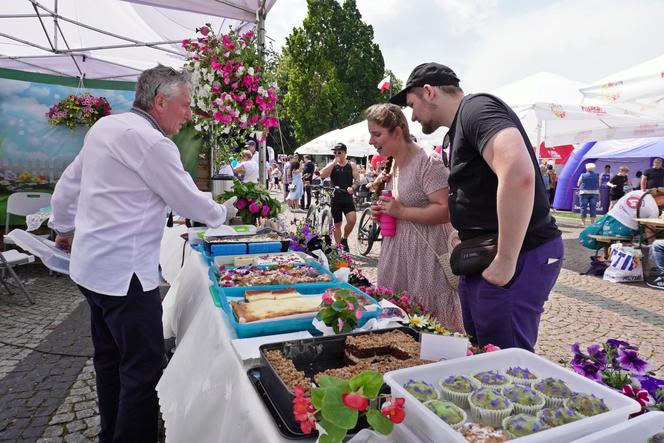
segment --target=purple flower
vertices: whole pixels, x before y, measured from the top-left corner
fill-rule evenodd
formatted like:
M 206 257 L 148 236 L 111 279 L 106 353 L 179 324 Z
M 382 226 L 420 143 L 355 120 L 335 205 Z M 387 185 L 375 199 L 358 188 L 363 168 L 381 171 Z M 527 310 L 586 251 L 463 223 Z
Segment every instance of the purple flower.
M 612 347 L 618 348 L 621 347 L 631 347 L 631 345 L 627 342 L 615 339 L 607 339 L 606 344 Z
M 650 395 L 656 402 L 664 402 L 664 392 L 661 391 L 664 389 L 664 380 L 659 379 L 652 377 L 648 375 L 643 376 L 638 378 L 642 389 L 646 390 Z
M 261 215 L 265 217 L 270 213 L 270 209 L 269 205 L 266 204 L 262 206 L 261 211 Z
M 618 354 L 617 361 L 622 369 L 627 370 L 634 374 L 639 375 L 643 374 L 647 371 L 649 366 L 647 362 L 638 357 L 637 351 L 630 349 L 619 349 Z
M 251 203 L 249 206 L 249 212 L 253 214 L 257 214 L 260 210 L 260 207 L 255 203 Z
M 246 207 L 247 205 L 247 200 L 241 198 L 236 201 L 235 205 L 237 209 L 242 209 Z
M 588 354 L 590 357 L 599 362 L 602 366 L 606 366 L 606 356 L 607 352 L 601 346 L 597 344 L 593 344 L 587 348 Z

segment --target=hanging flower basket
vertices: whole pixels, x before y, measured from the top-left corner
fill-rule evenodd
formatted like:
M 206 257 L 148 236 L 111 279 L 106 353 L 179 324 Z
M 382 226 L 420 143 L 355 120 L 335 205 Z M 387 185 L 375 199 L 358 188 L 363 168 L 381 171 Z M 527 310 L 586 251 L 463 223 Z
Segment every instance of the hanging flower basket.
M 269 84 L 264 75 L 263 66 L 253 32 L 241 33 L 231 29 L 228 34 L 217 36 L 211 29 L 211 25 L 207 24 L 198 30 L 199 37 L 195 39 L 186 39 L 181 43 L 187 52 L 187 60 L 185 67 L 191 74 L 194 87 L 192 94 L 193 127 L 207 140 L 212 144 L 216 161 L 227 162 L 235 148 L 242 146 L 250 136 L 257 135 L 259 141 L 263 141 L 270 128 L 278 126 L 279 122 L 276 116 L 277 92 L 276 84 Z
M 105 116 L 110 115 L 111 111 L 111 106 L 105 97 L 96 97 L 89 94 L 76 95 L 71 95 L 67 97 L 51 107 L 46 115 L 50 125 L 63 125 L 72 128 L 79 126 L 92 126 L 96 121 Z

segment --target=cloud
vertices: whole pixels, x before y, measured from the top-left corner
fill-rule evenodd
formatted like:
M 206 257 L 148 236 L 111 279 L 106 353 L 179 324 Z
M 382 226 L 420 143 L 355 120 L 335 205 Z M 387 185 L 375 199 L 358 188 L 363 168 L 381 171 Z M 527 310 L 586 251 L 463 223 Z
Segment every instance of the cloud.
M 1 102 L 0 103 L 0 110 L 2 110 L 4 114 L 19 115 L 19 114 L 24 117 L 31 117 L 31 118 L 44 120 L 46 119 L 45 115 L 49 108 L 47 105 L 40 104 L 34 97 L 23 97 L 11 96 Z
M 0 78 L 0 97 L 12 96 L 13 95 L 21 92 L 29 88 L 31 84 L 30 82 L 18 81 L 17 80 L 5 79 Z
M 39 97 L 43 98 L 47 97 L 51 94 L 51 90 L 49 88 L 32 86 L 29 90 L 29 95 L 33 96 L 34 97 Z

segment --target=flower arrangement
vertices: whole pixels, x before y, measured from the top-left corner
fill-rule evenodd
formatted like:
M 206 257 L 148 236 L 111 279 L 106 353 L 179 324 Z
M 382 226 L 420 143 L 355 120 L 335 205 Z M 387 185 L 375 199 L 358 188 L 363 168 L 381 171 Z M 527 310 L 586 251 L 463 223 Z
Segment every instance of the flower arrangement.
M 215 150 L 215 158 L 220 162 L 227 162 L 231 154 L 231 148 L 235 148 L 248 139 L 253 133 L 260 132 L 259 141 L 264 141 L 269 128 L 278 126 L 279 122 L 276 116 L 277 92 L 276 84 L 268 84 L 263 73 L 263 63 L 259 53 L 254 32 L 241 33 L 232 29 L 225 35 L 215 35 L 209 23 L 197 30 L 199 38 L 183 40 L 182 46 L 188 54 L 185 69 L 191 72 L 194 88 L 192 92 L 193 127 L 211 141 Z
M 262 184 L 252 183 L 244 183 L 234 178 L 232 190 L 226 191 L 216 198 L 221 202 L 227 200 L 234 196 L 238 198 L 235 205 L 238 210 L 238 216 L 240 216 L 245 224 L 255 224 L 259 218 L 272 218 L 277 216 L 282 210 L 281 203 L 272 197 Z
M 351 332 L 357 325 L 364 312 L 354 292 L 348 289 L 342 289 L 332 288 L 326 290 L 322 297 L 322 301 L 316 318 L 324 322 L 326 326 L 331 327 L 336 334 Z
M 437 320 L 430 315 L 432 314 L 427 314 L 421 315 L 413 314 L 409 316 L 409 326 L 412 328 L 421 332 L 427 333 L 466 338 L 467 335 L 452 331 L 446 328 Z
M 383 287 L 373 286 L 365 289 L 366 293 L 379 301 L 384 299 L 389 301 L 400 308 L 410 316 L 420 316 L 425 313 L 424 306 L 409 295 L 407 291 L 395 290 L 391 288 Z
M 638 355 L 638 348 L 624 341 L 609 338 L 604 344 L 592 344 L 586 348 L 586 352 L 581 351 L 579 343 L 574 343 L 571 348 L 573 355 L 570 364 L 574 371 L 601 384 L 604 384 L 638 401 L 642 407 L 644 412 L 649 409 L 655 409 L 664 410 L 664 380 L 657 379 L 648 371 L 649 363 Z
M 105 97 L 96 97 L 86 93 L 78 96 L 71 95 L 52 106 L 46 114 L 49 125 L 64 125 L 70 128 L 78 126 L 92 126 L 96 121 L 105 116 L 110 115 L 111 111 L 111 106 Z
M 394 398 L 388 395 L 380 395 L 380 390 L 383 384 L 383 375 L 375 371 L 365 371 L 348 380 L 326 376 L 319 377 L 319 386 L 311 389 L 311 396 L 305 396 L 305 390 L 299 385 L 295 390 L 295 397 L 293 401 L 293 411 L 295 419 L 299 422 L 302 432 L 306 434 L 310 433 L 317 427 L 321 430 L 320 443 L 337 443 L 343 441 L 348 431 L 356 426 L 361 415 L 365 416 L 370 427 L 383 435 L 388 435 L 392 432 L 394 424 L 400 424 L 405 418 L 405 399 L 400 397 Z M 375 404 L 379 396 L 387 401 L 379 408 Z

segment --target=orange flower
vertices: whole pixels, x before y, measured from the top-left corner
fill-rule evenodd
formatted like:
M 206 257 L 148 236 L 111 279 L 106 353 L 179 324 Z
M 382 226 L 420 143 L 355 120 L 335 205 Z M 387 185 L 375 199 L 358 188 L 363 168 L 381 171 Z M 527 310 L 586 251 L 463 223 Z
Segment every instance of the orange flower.
M 349 264 L 346 262 L 340 262 L 336 264 L 336 268 L 337 270 L 345 267 L 349 267 Z

